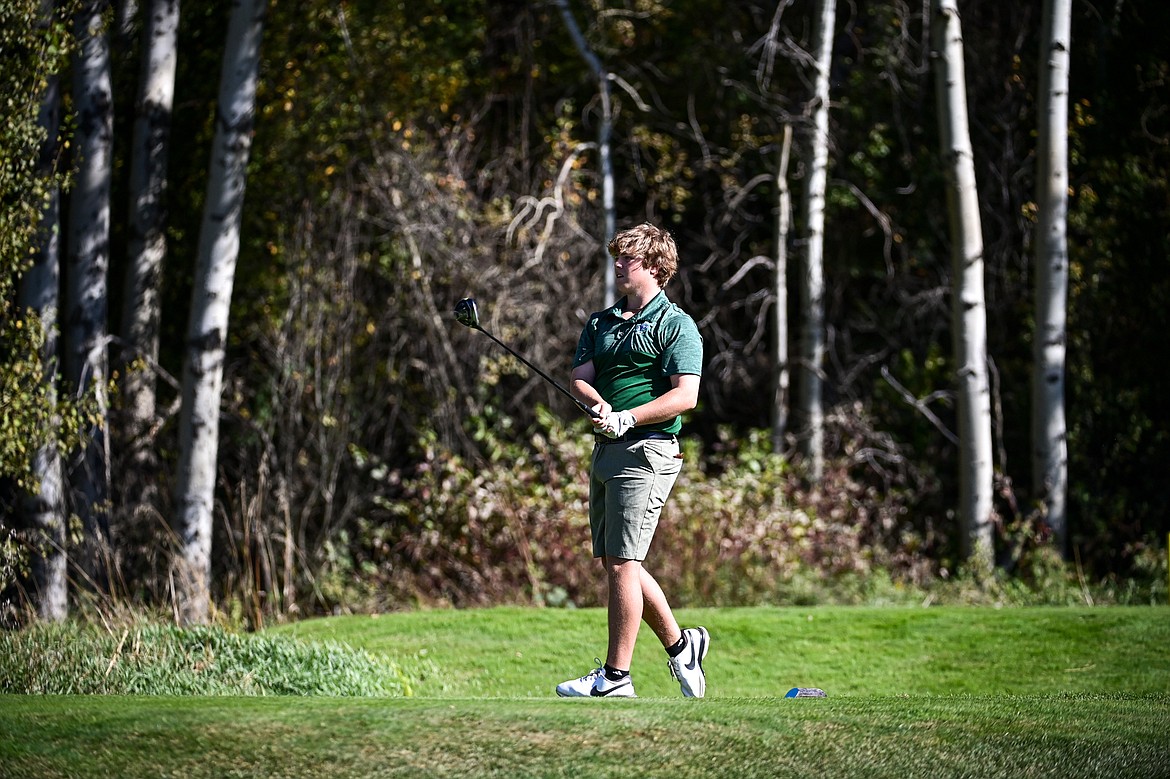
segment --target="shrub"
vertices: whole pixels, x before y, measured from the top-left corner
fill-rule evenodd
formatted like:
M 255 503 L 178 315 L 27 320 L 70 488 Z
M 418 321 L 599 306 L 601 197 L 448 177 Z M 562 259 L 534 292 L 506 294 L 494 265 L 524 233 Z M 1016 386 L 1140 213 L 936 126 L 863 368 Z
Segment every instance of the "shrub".
M 1147 602 L 1167 580 L 1152 554 L 1149 581 L 1095 585 L 1044 546 L 1036 546 L 1009 571 L 968 572 L 946 560 L 947 532 L 912 522 L 914 499 L 924 488 L 918 474 L 889 467 L 878 473 L 871 465 L 875 450 L 889 453 L 884 462 L 898 464 L 897 453 L 856 413 L 834 415 L 835 435 L 851 442 L 827 463 L 826 476 L 817 489 L 809 489 L 797 467 L 771 452 L 765 430 L 742 438 L 725 432 L 705 452 L 695 438 L 684 438 L 685 467 L 663 514 L 647 565 L 677 606 L 780 604 L 984 603 L 1001 605 Z M 379 471 L 377 498 L 348 547 L 335 549 L 338 575 L 327 588 L 335 609 L 361 611 L 390 610 L 418 604 L 468 606 L 515 603 L 570 607 L 604 604 L 606 586 L 589 548 L 587 470 L 593 440 L 584 421 L 567 422 L 543 411 L 523 443 L 508 443 L 492 434 L 500 423 L 471 426 L 485 456 L 473 461 L 427 441 L 418 464 L 408 469 Z
M 492 434 L 495 425 L 483 424 L 474 432 L 486 456 L 475 462 L 427 441 L 419 463 L 409 469 L 381 474 L 375 505 L 364 518 L 348 558 L 333 568 L 342 575 L 327 587 L 333 602 L 358 611 L 388 609 L 419 603 L 465 606 L 501 603 L 530 603 L 559 606 L 596 605 L 604 601 L 605 587 L 589 547 L 587 473 L 593 439 L 582 422 L 567 423 L 544 411 L 524 444 L 505 443 Z M 924 577 L 924 563 L 912 552 L 922 545 L 896 521 L 906 510 L 899 490 L 882 495 L 874 486 L 852 476 L 848 459 L 835 463 L 831 483 L 839 485 L 835 494 L 811 493 L 802 486 L 799 473 L 767 448 L 767 436 L 760 432 L 741 445 L 716 446 L 705 454 L 694 440 L 685 439 L 684 471 L 664 512 L 647 565 L 679 605 L 783 603 L 797 591 L 801 601 L 833 588 L 845 602 L 866 601 L 870 575 L 889 580 L 889 574 Z

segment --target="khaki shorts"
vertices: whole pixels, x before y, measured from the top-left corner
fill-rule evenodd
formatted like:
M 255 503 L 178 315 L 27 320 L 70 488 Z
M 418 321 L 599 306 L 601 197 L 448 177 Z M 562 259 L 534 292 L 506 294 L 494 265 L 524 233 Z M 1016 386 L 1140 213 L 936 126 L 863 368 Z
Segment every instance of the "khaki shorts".
M 590 476 L 590 520 L 594 557 L 606 556 L 641 561 L 646 558 L 663 507 L 681 469 L 679 442 L 675 439 L 650 439 L 627 442 L 599 443 L 593 447 Z

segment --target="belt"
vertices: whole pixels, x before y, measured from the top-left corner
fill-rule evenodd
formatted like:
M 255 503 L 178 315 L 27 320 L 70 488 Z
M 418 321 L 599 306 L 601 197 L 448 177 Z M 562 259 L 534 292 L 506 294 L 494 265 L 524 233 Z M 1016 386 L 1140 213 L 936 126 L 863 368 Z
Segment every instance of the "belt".
M 625 443 L 646 440 L 674 440 L 676 436 L 670 433 L 659 431 L 635 431 L 631 430 L 622 436 L 615 438 L 611 438 L 603 434 L 595 433 L 594 436 L 596 444 Z

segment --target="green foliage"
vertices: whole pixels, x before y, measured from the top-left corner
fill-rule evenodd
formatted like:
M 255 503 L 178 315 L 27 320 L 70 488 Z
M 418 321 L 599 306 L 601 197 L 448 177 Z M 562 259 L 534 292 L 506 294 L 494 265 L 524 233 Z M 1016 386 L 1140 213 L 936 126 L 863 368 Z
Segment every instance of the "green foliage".
M 512 443 L 500 434 L 508 427 L 499 420 L 482 420 L 472 434 L 481 441 L 487 460 L 466 459 L 441 447 L 435 440 L 427 441 L 418 465 L 384 475 L 382 491 L 360 526 L 363 532 L 355 540 L 355 555 L 373 571 L 383 609 L 405 600 L 473 605 L 513 601 L 566 606 L 592 597 L 595 567 L 588 549 L 587 484 L 582 466 L 587 463 L 592 439 L 577 424 L 571 428 L 551 413 L 542 412 L 525 445 Z
M 37 487 L 33 466 L 35 453 L 47 444 L 67 452 L 78 444 L 82 433 L 93 421 L 93 398 L 59 400 L 55 388 L 55 356 L 44 354 L 45 329 L 59 326 L 54 322 L 42 322 L 36 312 L 17 305 L 21 276 L 28 270 L 46 238 L 45 230 L 58 231 L 59 225 L 41 225 L 54 196 L 66 183 L 66 173 L 59 168 L 60 138 L 49 138 L 41 122 L 42 101 L 52 81 L 63 69 L 74 46 L 66 25 L 75 4 L 59 3 L 54 16 L 46 17 L 38 0 L 19 0 L 0 5 L 0 97 L 4 119 L 0 127 L 0 481 L 16 489 L 0 495 L 0 593 L 26 574 L 30 548 L 18 541 L 12 520 L 16 515 L 11 500 Z
M 148 623 L 109 629 L 70 623 L 62 625 L 38 625 L 22 631 L 0 633 L 0 692 L 11 694 L 127 695 L 288 695 L 395 696 L 410 695 L 425 664 L 406 669 L 387 659 L 332 642 L 306 642 L 273 636 L 236 634 L 217 627 L 180 628 Z
M 40 0 L 15 0 L 0 5 L 0 84 L 5 122 L 0 127 L 0 234 L 0 321 L 7 321 L 16 277 L 28 266 L 31 247 L 39 227 L 40 217 L 48 200 L 50 188 L 59 185 L 57 174 L 39 168 L 40 149 L 46 135 L 38 122 L 41 99 L 48 87 L 49 79 L 59 72 L 66 61 L 71 45 L 62 17 L 52 20 L 42 19 Z
M 64 66 L 72 46 L 65 24 L 66 7 L 53 19 L 43 19 L 39 0 L 21 0 L 0 5 L 0 92 L 5 120 L 0 126 L 0 240 L 0 477 L 12 478 L 23 489 L 31 484 L 31 455 L 50 438 L 57 411 L 46 383 L 41 355 L 41 325 L 34 315 L 15 307 L 17 284 L 22 273 L 29 267 L 40 236 L 41 220 L 52 190 L 61 186 L 65 176 L 54 164 L 42 165 L 41 145 L 47 140 L 39 121 L 41 102 L 51 80 Z
M 1152 569 L 1125 579 L 1094 579 L 1058 559 L 1044 541 L 1031 541 L 1018 551 L 1012 572 L 957 571 L 939 551 L 949 534 L 914 520 L 913 499 L 922 493 L 921 474 L 899 468 L 897 454 L 883 437 L 868 431 L 859 410 L 852 417 L 833 417 L 833 432 L 847 441 L 843 456 L 830 459 L 826 483 L 838 486 L 810 492 L 797 469 L 770 451 L 766 430 L 735 438 L 729 429 L 709 450 L 686 438 L 684 470 L 663 513 L 647 565 L 677 605 L 950 603 L 1012 605 L 1161 602 L 1167 585 L 1152 551 Z M 331 563 L 318 585 L 328 607 L 375 612 L 408 604 L 472 605 L 525 603 L 560 606 L 596 606 L 605 597 L 589 545 L 586 472 L 593 440 L 584 428 L 542 410 L 525 443 L 514 443 L 507 419 L 471 420 L 485 457 L 465 458 L 428 439 L 416 465 L 397 469 L 372 461 L 368 452 L 355 452 L 357 463 L 378 486 L 354 533 L 329 546 Z
M 78 446 L 82 439 L 82 431 L 99 423 L 94 392 L 87 392 L 78 399 L 68 398 L 60 400 L 52 387 L 42 358 L 43 332 L 39 318 L 32 311 L 24 311 L 25 319 L 16 318 L 7 322 L 9 329 L 0 329 L 0 352 L 9 355 L 0 378 L 0 473 L 8 477 L 23 491 L 36 487 L 30 469 L 33 454 L 44 445 L 52 444 L 64 455 Z
M 42 340 L 38 320 L 32 316 L 28 324 L 22 319 L 0 319 L 0 354 L 7 355 L 0 367 L 0 473 L 12 478 L 22 490 L 32 487 L 33 475 L 30 470 L 34 453 L 54 437 L 55 408 L 52 401 L 54 394 L 46 379 L 40 357 Z
M 429 1 L 409 4 L 367 2 L 343 5 L 321 2 L 274 8 L 265 33 L 266 73 L 258 92 L 257 139 L 249 185 L 271 194 L 252 212 L 257 234 L 271 237 L 274 230 L 289 222 L 306 201 L 321 204 L 363 162 L 371 162 L 388 139 L 398 139 L 407 147 L 451 121 L 458 123 L 457 102 L 462 92 L 477 78 L 480 52 L 483 47 L 483 20 L 480 2 L 442 3 Z M 287 172 L 294 159 L 297 173 L 290 179 Z M 267 254 L 258 243 L 257 260 Z
M 1115 568 L 1118 561 L 1170 532 L 1170 501 L 1164 491 L 1148 493 L 1141 488 L 1147 464 L 1170 458 L 1170 430 L 1153 410 L 1170 387 L 1170 372 L 1162 359 L 1129 359 L 1129 355 L 1152 355 L 1161 352 L 1161 334 L 1170 323 L 1170 281 L 1157 262 L 1128 260 L 1142 253 L 1170 253 L 1170 241 L 1161 227 L 1170 215 L 1170 156 L 1160 149 L 1153 166 L 1148 156 L 1124 154 L 1112 159 L 1093 158 L 1084 164 L 1093 174 L 1071 201 L 1070 226 L 1076 237 L 1070 244 L 1069 294 L 1070 306 L 1069 383 L 1070 499 L 1083 519 L 1076 527 L 1079 540 L 1098 569 Z
M 33 492 L 38 488 L 37 475 L 33 470 L 34 456 L 45 446 L 52 446 L 63 456 L 79 447 L 90 429 L 99 422 L 96 394 L 91 391 L 79 397 L 60 398 L 51 383 L 55 377 L 45 375 L 40 320 L 31 312 L 21 312 L 27 319 L 0 320 L 0 475 L 16 488 L 18 496 Z M 18 514 L 15 505 L 10 510 L 0 502 L 0 593 L 26 577 L 31 550 L 27 540 L 20 541 L 14 519 Z
M 1168 65 L 1157 43 L 1159 28 L 1170 22 L 1166 4 L 1140 2 L 1113 9 L 1104 16 L 1074 13 L 1073 51 L 1094 67 L 1074 68 L 1071 92 L 1067 386 L 1071 533 L 1082 563 L 1091 574 L 1118 582 L 1149 566 L 1143 556 L 1163 545 L 1170 530 L 1170 498 L 1164 489 L 1150 489 L 1149 464 L 1170 459 L 1170 431 L 1159 408 L 1170 387 L 1170 362 L 1150 357 L 1162 353 L 1162 335 L 1170 325 L 1170 281 L 1161 259 L 1170 251 L 1165 225 L 1170 218 L 1170 130 L 1163 84 Z

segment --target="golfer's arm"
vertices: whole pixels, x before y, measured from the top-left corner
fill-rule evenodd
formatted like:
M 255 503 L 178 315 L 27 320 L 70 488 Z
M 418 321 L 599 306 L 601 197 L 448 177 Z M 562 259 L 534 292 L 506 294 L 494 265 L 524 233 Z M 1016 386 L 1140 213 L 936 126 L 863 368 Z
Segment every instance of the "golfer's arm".
M 570 389 L 572 394 L 592 409 L 602 405 L 601 414 L 610 411 L 610 406 L 593 386 L 593 382 L 596 378 L 596 371 L 592 360 L 574 368 L 571 374 Z
M 676 374 L 671 377 L 672 389 L 648 403 L 636 407 L 630 410 L 639 426 L 660 423 L 671 419 L 696 407 L 701 376 L 689 374 Z

